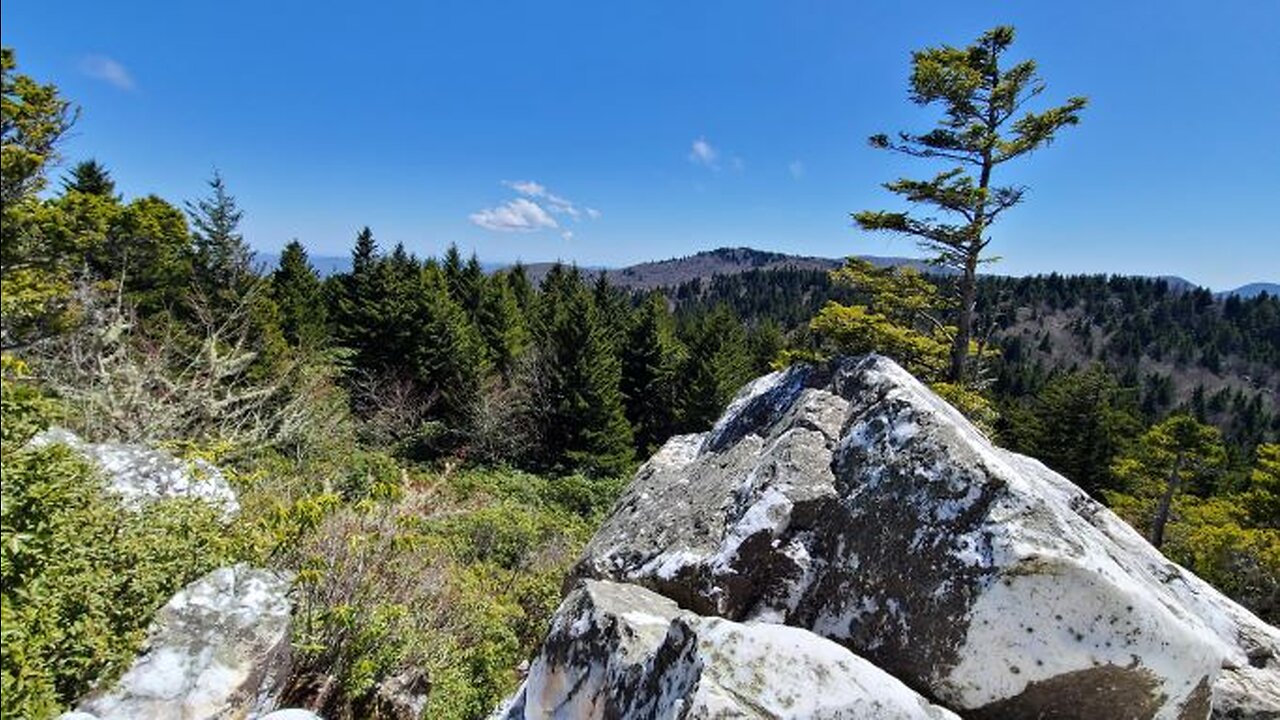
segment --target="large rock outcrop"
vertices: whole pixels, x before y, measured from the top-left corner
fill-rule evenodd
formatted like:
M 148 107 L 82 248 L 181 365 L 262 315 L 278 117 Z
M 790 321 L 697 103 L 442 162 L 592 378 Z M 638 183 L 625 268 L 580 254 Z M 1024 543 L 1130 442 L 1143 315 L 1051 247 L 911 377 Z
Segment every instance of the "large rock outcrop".
M 551 630 L 520 692 L 500 715 L 511 720 L 585 720 L 604 718 L 876 718 L 884 720 L 945 720 L 957 717 L 948 711 L 934 706 L 898 681 L 841 646 L 801 629 L 765 623 L 740 623 L 682 612 L 675 602 L 634 585 L 587 580 L 566 598 L 553 620 Z
M 955 410 L 890 360 L 870 355 L 821 367 L 801 366 L 760 378 L 744 390 L 709 433 L 674 438 L 644 465 L 586 551 L 574 575 L 643 585 L 702 615 L 785 624 L 813 631 L 856 652 L 923 693 L 968 717 L 1205 718 L 1216 693 L 1217 714 L 1279 711 L 1278 632 L 1151 548 L 1136 532 L 1061 476 L 1029 458 L 1000 450 Z
M 112 443 L 90 443 L 64 428 L 51 428 L 34 436 L 29 443 L 32 447 L 46 447 L 57 444 L 64 445 L 98 467 L 108 481 L 108 490 L 119 496 L 126 507 L 136 510 L 152 501 L 169 498 L 193 498 L 202 500 L 221 510 L 228 519 L 239 512 L 239 504 L 235 493 L 221 471 L 214 465 L 202 459 L 180 460 L 167 451 L 139 445 Z
M 177 593 L 159 612 L 149 632 L 147 646 L 126 673 L 110 688 L 90 695 L 79 702 L 76 713 L 63 716 L 80 720 L 207 720 L 252 717 L 271 709 L 290 670 L 290 579 L 281 574 L 241 564 L 215 570 Z

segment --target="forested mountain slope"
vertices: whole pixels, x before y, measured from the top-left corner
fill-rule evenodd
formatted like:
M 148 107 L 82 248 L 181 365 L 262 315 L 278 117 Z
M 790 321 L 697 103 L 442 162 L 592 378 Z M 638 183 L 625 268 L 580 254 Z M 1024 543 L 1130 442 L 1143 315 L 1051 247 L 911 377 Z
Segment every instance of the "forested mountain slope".
M 985 276 L 980 280 L 979 311 L 984 320 L 982 332 L 999 351 L 992 368 L 995 391 L 1006 397 L 1023 397 L 1038 392 L 1054 373 L 1083 369 L 1098 362 L 1134 393 L 1134 399 L 1145 417 L 1153 419 L 1181 407 L 1220 426 L 1232 437 L 1249 446 L 1276 436 L 1280 429 L 1280 297 L 1264 293 L 1247 299 L 1239 296 L 1216 297 L 1203 288 L 1182 292 L 1163 279 L 1099 275 L 1071 276 L 1052 274 L 1019 278 Z M 829 300 L 852 301 L 856 293 L 833 285 L 827 271 L 788 266 L 692 280 L 664 290 L 679 309 L 690 310 L 725 305 L 749 322 L 772 321 L 802 337 L 809 319 Z

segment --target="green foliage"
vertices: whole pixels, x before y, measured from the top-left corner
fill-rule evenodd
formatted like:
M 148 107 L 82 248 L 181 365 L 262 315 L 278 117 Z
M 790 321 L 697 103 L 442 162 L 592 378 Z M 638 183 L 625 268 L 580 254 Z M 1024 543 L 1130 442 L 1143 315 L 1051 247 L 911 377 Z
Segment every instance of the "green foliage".
M 544 462 L 556 474 L 582 472 L 595 477 L 617 476 L 626 473 L 633 459 L 632 432 L 625 417 L 621 389 L 621 364 L 592 295 L 584 286 L 576 268 L 571 271 L 556 266 L 544 281 L 540 309 L 539 333 L 536 340 L 538 357 L 536 388 L 532 403 L 543 444 Z
M 1132 447 L 1116 460 L 1113 471 L 1133 498 L 1132 502 L 1115 494 L 1107 495 L 1110 502 L 1128 507 L 1136 520 L 1135 525 L 1147 532 L 1153 546 L 1160 548 L 1164 543 L 1166 527 L 1172 517 L 1176 523 L 1175 502 L 1185 489 L 1205 497 L 1214 491 L 1227 459 L 1219 431 L 1212 427 L 1204 425 L 1185 415 L 1175 415 L 1145 432 Z
M 633 429 L 637 456 L 646 457 L 676 431 L 679 418 L 680 390 L 680 372 L 688 353 L 677 337 L 666 299 L 661 293 L 654 292 L 649 294 L 641 305 L 623 344 L 621 354 L 621 389 L 624 399 L 626 416 Z
M 509 383 L 513 377 L 517 362 L 528 348 L 530 341 L 529 331 L 515 292 L 505 273 L 497 273 L 489 278 L 479 280 L 482 288 L 476 315 L 476 324 L 486 350 L 489 364 Z
M 831 301 L 810 321 L 810 329 L 822 339 L 829 352 L 844 354 L 861 354 L 876 352 L 891 357 L 925 382 L 941 380 L 945 376 L 951 336 L 955 329 L 942 324 L 936 317 L 944 305 L 936 286 L 910 268 L 876 268 L 864 260 L 849 257 L 844 267 L 832 273 L 832 282 L 851 289 L 859 294 L 862 304 L 845 305 Z
M 271 277 L 271 294 L 280 312 L 280 327 L 286 340 L 295 348 L 315 349 L 324 346 L 328 340 L 327 316 L 319 277 L 310 264 L 304 247 L 296 240 L 292 240 L 283 250 L 278 267 Z
M 1063 374 L 1050 381 L 1032 400 L 1027 407 L 1014 409 L 1004 426 L 1004 433 L 1018 451 L 1034 456 L 1096 497 L 1101 497 L 1104 491 L 1121 489 L 1111 467 L 1125 439 L 1137 434 L 1140 423 L 1131 399 L 1106 371 L 1096 365 L 1088 370 Z
M 1014 41 L 1014 28 L 1001 25 L 983 34 L 975 43 L 962 49 L 944 45 L 913 52 L 909 99 L 918 105 L 940 105 L 944 113 L 936 128 L 923 134 L 899 133 L 896 140 L 883 133 L 870 138 L 871 146 L 915 157 L 941 160 L 953 165 L 930 180 L 898 179 L 883 186 L 914 204 L 928 204 L 958 219 L 946 222 L 905 212 L 865 211 L 854 214 L 854 219 L 865 230 L 894 232 L 914 237 L 925 250 L 936 254 L 938 264 L 958 271 L 956 327 L 951 344 L 948 380 L 966 382 L 973 330 L 977 267 L 990 240 L 984 233 L 1001 214 L 1021 202 L 1025 187 L 991 185 L 992 173 L 997 166 L 1051 143 L 1058 129 L 1077 124 L 1087 101 L 1082 97 L 1072 97 L 1063 105 L 1038 113 L 1023 111 L 1024 104 L 1045 90 L 1034 61 L 1026 60 L 1004 68 L 1000 62 Z
M 45 169 L 57 158 L 56 145 L 75 121 L 78 113 L 53 84 L 43 85 L 26 75 L 16 73 L 16 56 L 12 47 L 0 49 L 0 174 L 0 202 L 6 210 L 20 199 L 33 196 L 45 186 Z
M 115 218 L 108 230 L 108 241 L 90 253 L 91 266 L 105 277 L 119 279 L 126 294 L 145 316 L 182 306 L 188 296 L 193 274 L 192 240 L 183 213 L 164 199 L 152 195 L 131 201 Z
M 49 717 L 101 680 L 108 680 L 131 662 L 154 612 L 180 587 L 229 559 L 231 546 L 217 510 L 200 501 L 169 500 L 151 504 L 139 512 L 129 511 L 106 489 L 102 480 L 61 445 L 39 450 L 24 448 L 26 437 L 46 422 L 52 405 L 23 381 L 10 375 L 10 362 L 3 383 L 3 496 L 0 546 L 3 628 L 3 717 Z
M 208 183 L 211 195 L 186 204 L 187 213 L 191 220 L 194 245 L 194 264 L 195 278 L 200 289 L 208 299 L 232 302 L 245 292 L 253 274 L 252 261 L 253 253 L 238 231 L 242 214 L 234 197 L 229 193 L 219 172 L 215 170 Z
M 1249 513 L 1250 523 L 1256 526 L 1280 531 L 1280 444 L 1263 444 L 1258 447 L 1255 466 L 1251 473 L 1249 485 L 1244 500 Z
M 62 184 L 64 194 L 75 192 L 88 195 L 94 195 L 106 197 L 115 197 L 115 184 L 106 168 L 95 160 L 92 159 L 75 164 L 69 175 L 63 179 Z
M 12 48 L 0 48 L 0 344 L 8 349 L 59 331 L 67 322 L 72 266 L 58 236 L 48 238 L 44 228 L 49 215 L 36 195 L 47 184 L 46 170 L 57 158 L 57 145 L 79 114 L 53 84 L 42 85 L 30 77 L 16 72 L 16 57 Z
M 687 359 L 681 372 L 682 380 L 679 391 L 681 402 L 680 425 L 683 432 L 701 431 L 710 427 L 737 392 L 753 376 L 752 361 L 746 342 L 746 333 L 740 322 L 725 305 L 719 305 L 707 312 L 694 315 L 683 326 L 681 335 L 688 349 Z
M 490 471 L 417 478 L 431 490 L 410 490 L 399 498 L 337 509 L 289 549 L 286 562 L 298 567 L 299 607 L 295 642 L 299 668 L 291 702 L 318 703 L 327 718 L 381 717 L 377 687 L 386 680 L 424 675 L 430 690 L 426 718 L 485 718 L 496 703 L 515 688 L 514 667 L 533 653 L 559 600 L 559 580 L 591 533 L 593 521 L 619 489 L 617 482 L 572 478 L 550 480 L 517 473 Z

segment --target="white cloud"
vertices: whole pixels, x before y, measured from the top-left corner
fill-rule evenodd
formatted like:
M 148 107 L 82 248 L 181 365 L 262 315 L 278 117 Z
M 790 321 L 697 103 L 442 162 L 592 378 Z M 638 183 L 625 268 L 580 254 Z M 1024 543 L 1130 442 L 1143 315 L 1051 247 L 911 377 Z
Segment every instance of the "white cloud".
M 718 156 L 718 152 L 704 137 L 700 137 L 692 142 L 690 152 L 688 156 L 690 162 L 708 167 L 714 169 L 718 168 L 717 160 Z
M 546 187 L 534 181 L 503 181 L 502 184 L 514 190 L 519 194 L 534 198 L 539 198 L 544 197 L 547 193 Z
M 552 193 L 546 186 L 531 180 L 506 181 L 501 183 L 521 196 L 495 208 L 483 209 L 468 216 L 472 223 L 489 230 L 509 232 L 531 232 L 544 229 L 561 229 L 554 216 L 565 216 L 577 222 L 585 218 L 593 220 L 598 219 L 602 213 L 593 208 L 581 208 L 569 199 Z M 564 230 L 561 235 L 567 240 L 573 237 L 573 231 Z
M 517 198 L 495 208 L 483 209 L 468 216 L 471 222 L 485 229 L 503 232 L 532 232 L 543 229 L 554 229 L 560 226 L 542 206 L 524 198 Z
M 788 170 L 793 178 L 798 180 L 802 178 L 805 174 L 806 169 L 804 163 L 797 159 L 791 162 L 788 166 Z
M 574 236 L 574 232 L 571 230 L 564 230 L 561 234 L 563 240 L 567 241 L 571 241 Z
M 104 81 L 122 90 L 133 90 L 135 86 L 133 79 L 126 68 L 119 62 L 109 57 L 102 55 L 91 55 L 82 58 L 79 66 L 82 73 L 90 77 Z

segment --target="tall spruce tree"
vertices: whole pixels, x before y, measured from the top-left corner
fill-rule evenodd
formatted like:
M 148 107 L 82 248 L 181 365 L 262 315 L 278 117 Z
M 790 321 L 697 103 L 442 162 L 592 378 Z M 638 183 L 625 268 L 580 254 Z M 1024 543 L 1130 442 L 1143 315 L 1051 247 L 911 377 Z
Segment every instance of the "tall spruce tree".
M 239 232 L 239 225 L 243 214 L 232 195 L 228 192 L 224 180 L 216 169 L 208 183 L 211 192 L 209 196 L 186 204 L 187 213 L 191 221 L 194 244 L 194 269 L 196 282 L 208 298 L 229 301 L 242 297 L 254 280 L 252 264 L 253 253 Z
M 376 349 L 381 321 L 381 316 L 376 274 L 379 261 L 379 251 L 372 231 L 366 226 L 359 231 L 352 252 L 352 270 L 339 278 L 340 290 L 337 294 L 332 309 L 335 337 L 339 344 L 355 352 L 353 372 L 371 371 L 372 354 Z
M 680 382 L 680 372 L 686 357 L 685 349 L 676 336 L 665 296 L 654 290 L 645 299 L 637 311 L 621 352 L 622 371 L 621 388 L 624 399 L 626 416 L 633 429 L 635 445 L 638 456 L 647 457 L 677 431 Z
M 476 326 L 486 346 L 489 362 L 505 381 L 510 381 L 518 358 L 525 352 L 529 343 L 529 334 L 524 317 L 513 290 L 504 273 L 500 272 L 488 278 L 481 278 L 482 292 L 476 318 Z
M 1029 59 L 1004 68 L 1000 62 L 1014 41 L 1014 28 L 1001 25 L 983 34 L 974 44 L 960 49 L 946 45 L 913 52 L 909 99 L 919 105 L 941 104 L 944 114 L 937 127 L 920 135 L 902 131 L 895 139 L 883 133 L 870 137 L 870 145 L 910 156 L 956 163 L 928 180 L 898 179 L 883 186 L 913 203 L 930 205 L 959 220 L 947 222 L 906 212 L 864 211 L 853 214 L 857 223 L 866 230 L 895 232 L 914 237 L 942 266 L 958 271 L 956 332 L 951 344 L 949 378 L 952 382 L 967 382 L 975 313 L 977 271 L 989 242 L 988 229 L 1005 211 L 1022 201 L 1025 187 L 993 185 L 995 168 L 1051 143 L 1060 128 L 1077 124 L 1087 99 L 1073 96 L 1065 104 L 1038 113 L 1022 111 L 1025 104 L 1045 91 L 1034 61 Z
M 633 458 L 631 429 L 625 417 L 620 387 L 621 365 L 601 322 L 590 291 L 586 288 L 577 269 L 555 265 L 544 279 L 540 304 L 537 394 L 533 401 L 544 443 L 545 463 L 548 469 L 558 473 L 581 472 L 594 476 L 616 476 L 625 472 Z
M 407 357 L 411 360 L 415 378 L 432 402 L 431 415 L 443 423 L 447 431 L 443 449 L 447 449 L 462 441 L 472 426 L 477 403 L 488 366 L 483 342 L 464 310 L 450 295 L 446 278 L 435 264 L 428 264 L 417 275 L 417 284 L 412 296 L 412 315 L 406 325 L 414 330 L 408 335 L 410 346 Z
M 1037 394 L 1029 416 L 1010 429 L 1010 436 L 1019 443 L 1019 450 L 1035 457 L 1070 479 L 1093 496 L 1101 498 L 1103 491 L 1119 489 L 1111 468 L 1116 456 L 1125 443 L 1136 435 L 1140 428 L 1136 412 L 1113 378 L 1099 366 L 1083 371 L 1064 374 L 1053 379 Z
M 281 328 L 287 341 L 295 348 L 319 348 L 327 342 L 327 314 L 322 295 L 322 286 L 319 276 L 310 264 L 304 247 L 295 239 L 286 245 L 282 253 L 278 267 L 271 276 L 272 295 L 280 311 Z

